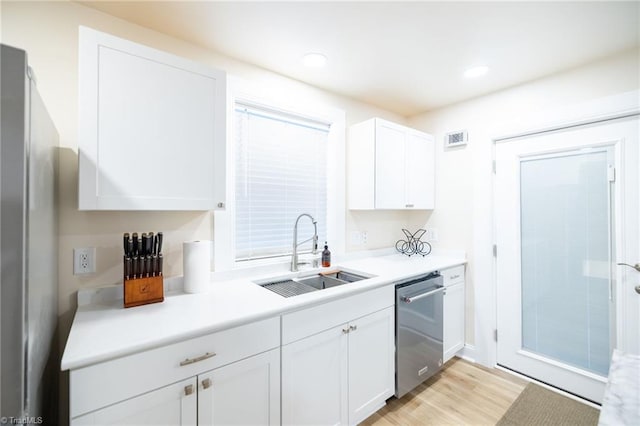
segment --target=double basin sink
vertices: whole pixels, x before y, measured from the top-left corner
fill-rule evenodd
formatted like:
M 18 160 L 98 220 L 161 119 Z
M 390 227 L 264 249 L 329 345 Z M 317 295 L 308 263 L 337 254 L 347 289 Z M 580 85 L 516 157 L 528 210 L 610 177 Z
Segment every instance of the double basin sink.
M 284 297 L 290 297 L 334 287 L 366 279 L 371 277 L 360 273 L 356 273 L 340 270 L 334 270 L 329 272 L 323 272 L 315 274 L 297 277 L 274 280 L 269 280 L 265 282 L 255 282 L 259 285 Z

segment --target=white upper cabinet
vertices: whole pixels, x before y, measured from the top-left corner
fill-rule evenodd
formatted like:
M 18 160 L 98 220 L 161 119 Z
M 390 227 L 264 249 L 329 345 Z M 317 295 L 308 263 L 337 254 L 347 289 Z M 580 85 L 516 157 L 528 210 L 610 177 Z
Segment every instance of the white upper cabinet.
M 79 209 L 84 210 L 206 210 L 223 207 L 225 201 L 226 73 L 185 59 L 81 26 L 79 53 Z
M 348 146 L 348 196 L 350 209 L 434 209 L 435 165 L 434 140 L 431 135 L 403 126 L 380 119 L 374 118 L 350 127 Z

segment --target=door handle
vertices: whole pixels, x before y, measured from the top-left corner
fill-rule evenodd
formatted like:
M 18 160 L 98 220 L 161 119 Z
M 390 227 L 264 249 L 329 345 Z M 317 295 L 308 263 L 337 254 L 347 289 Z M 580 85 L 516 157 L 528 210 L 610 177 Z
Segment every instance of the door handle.
M 438 292 L 443 291 L 444 291 L 444 287 L 438 287 L 437 289 L 424 293 L 420 294 L 416 296 L 409 297 L 405 296 L 400 299 L 404 302 L 408 304 L 420 299 L 430 296 Z
M 631 265 L 626 263 L 618 263 L 617 265 L 623 266 L 627 266 L 632 268 L 639 272 L 640 272 L 640 263 L 636 263 L 635 265 Z
M 180 362 L 180 366 L 184 366 L 199 362 L 212 357 L 216 356 L 216 353 L 212 352 L 212 353 L 207 352 L 205 354 L 195 358 L 190 359 L 188 358 L 183 361 Z

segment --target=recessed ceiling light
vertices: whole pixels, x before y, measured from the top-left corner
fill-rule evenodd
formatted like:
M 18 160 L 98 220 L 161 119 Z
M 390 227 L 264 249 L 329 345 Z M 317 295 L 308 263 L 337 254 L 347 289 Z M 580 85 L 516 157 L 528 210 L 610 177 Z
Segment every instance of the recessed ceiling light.
M 306 67 L 310 67 L 317 68 L 326 66 L 327 58 L 323 54 L 317 53 L 307 53 L 303 58 L 303 63 Z
M 488 72 L 489 68 L 486 66 L 478 66 L 467 69 L 464 73 L 464 77 L 467 78 L 474 78 L 479 77 L 484 75 Z

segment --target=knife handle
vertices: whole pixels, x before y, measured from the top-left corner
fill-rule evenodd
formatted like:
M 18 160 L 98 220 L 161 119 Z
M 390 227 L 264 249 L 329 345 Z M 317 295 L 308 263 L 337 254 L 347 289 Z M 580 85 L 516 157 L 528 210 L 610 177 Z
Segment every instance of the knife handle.
M 147 245 L 145 248 L 145 249 L 147 253 L 145 254 L 151 255 L 153 254 L 154 242 L 155 237 L 153 232 L 149 232 L 151 233 L 147 233 L 147 237 L 148 237 L 147 241 Z
M 140 277 L 138 276 L 139 272 L 139 264 L 138 260 L 139 260 L 138 256 L 134 256 L 132 259 L 132 275 L 134 279 Z
M 160 252 L 160 254 L 158 254 L 158 267 L 157 274 L 158 276 L 162 276 L 163 274 L 163 256 Z
M 133 256 L 133 241 L 130 237 L 127 242 L 127 255 L 130 259 L 131 256 Z
M 141 249 L 139 252 L 139 256 L 141 255 L 143 258 L 146 254 L 146 250 L 147 242 L 148 238 L 146 233 L 142 233 L 141 240 L 140 238 Z
M 152 276 L 151 257 L 151 255 L 147 255 L 145 258 L 145 276 L 148 277 Z
M 155 254 L 153 254 L 151 260 L 151 268 L 152 276 L 154 276 L 158 275 L 158 256 Z
M 127 280 L 129 275 L 129 272 L 127 268 L 127 257 L 126 254 L 123 258 L 123 276 L 125 280 Z
M 129 233 L 124 233 L 123 236 L 123 248 L 125 256 L 128 255 L 128 249 Z
M 163 234 L 162 232 L 158 232 L 158 248 L 157 253 L 159 256 L 162 251 L 163 238 Z
M 139 255 L 138 258 L 138 278 L 143 278 L 144 276 L 144 257 L 143 255 Z
M 133 274 L 132 267 L 132 259 L 131 257 L 127 257 L 125 260 L 125 268 L 126 278 L 129 279 L 132 277 L 132 272 Z
M 133 255 L 137 255 L 139 253 L 137 252 L 138 246 L 138 234 L 134 232 L 132 235 L 132 239 L 133 249 L 131 253 L 129 254 Z

